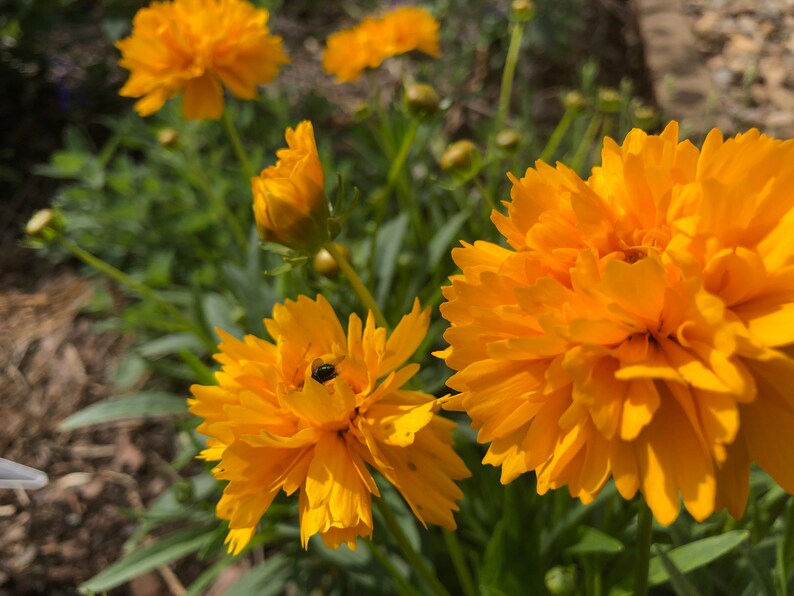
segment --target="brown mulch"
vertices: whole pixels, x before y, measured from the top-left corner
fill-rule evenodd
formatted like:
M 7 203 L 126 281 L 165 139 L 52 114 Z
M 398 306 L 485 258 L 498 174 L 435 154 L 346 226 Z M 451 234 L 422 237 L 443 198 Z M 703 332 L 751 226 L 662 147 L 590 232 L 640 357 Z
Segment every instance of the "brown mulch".
M 0 317 L 4 330 L 0 353 L 0 456 L 46 471 L 51 483 L 39 491 L 0 490 L 0 594 L 73 594 L 77 586 L 119 558 L 122 546 L 137 524 L 119 509 L 139 509 L 163 491 L 171 481 L 166 467 L 173 451 L 174 430 L 168 424 L 134 421 L 63 433 L 57 427 L 67 416 L 112 393 L 109 377 L 130 340 L 112 333 L 94 331 L 92 319 L 79 311 L 92 297 L 92 283 L 68 273 L 46 277 L 35 289 L 18 290 L 6 284 L 0 294 Z M 173 580 L 165 569 L 165 582 L 154 576 L 143 592 L 130 588 L 131 592 L 167 593 L 165 585 Z

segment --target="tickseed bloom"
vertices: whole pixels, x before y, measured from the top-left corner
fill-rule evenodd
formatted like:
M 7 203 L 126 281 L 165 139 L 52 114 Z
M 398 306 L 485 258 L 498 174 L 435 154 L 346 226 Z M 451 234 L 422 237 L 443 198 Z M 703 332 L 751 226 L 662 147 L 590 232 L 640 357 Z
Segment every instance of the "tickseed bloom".
M 356 81 L 367 68 L 376 68 L 388 58 L 417 50 L 434 57 L 440 57 L 438 30 L 439 24 L 427 10 L 418 7 L 402 6 L 377 18 L 373 17 L 366 17 L 355 27 L 332 34 L 328 39 L 323 58 L 323 65 L 327 74 L 335 75 L 338 83 Z
M 282 47 L 281 37 L 270 35 L 267 25 L 269 12 L 243 0 L 175 0 L 171 2 L 157 2 L 138 11 L 134 18 L 132 35 L 116 43 L 123 56 L 118 64 L 131 71 L 130 77 L 119 93 L 126 97 L 141 98 L 134 107 L 142 117 L 158 111 L 167 100 L 184 91 L 183 110 L 186 119 L 219 119 L 224 111 L 223 86 L 240 99 L 251 99 L 255 97 L 257 85 L 269 82 L 275 77 L 281 66 L 289 61 Z
M 229 481 L 215 511 L 220 519 L 229 520 L 228 551 L 238 554 L 250 540 L 258 522 L 280 490 L 288 494 L 299 492 L 301 540 L 305 548 L 311 536 L 319 533 L 326 545 L 335 548 L 344 542 L 352 549 L 358 536 L 372 536 L 371 495 L 380 495 L 370 470 L 377 470 L 399 490 L 421 523 L 432 523 L 454 530 L 453 512 L 462 493 L 454 481 L 470 474 L 453 449 L 451 435 L 456 424 L 435 414 L 443 400 L 427 394 L 401 388 L 420 368 L 415 364 L 403 365 L 423 340 L 429 323 L 429 310 L 421 311 L 418 300 L 389 336 L 385 328 L 377 328 L 371 312 L 364 325 L 359 317 L 351 314 L 346 336 L 330 304 L 320 295 L 315 301 L 304 296 L 274 307 L 273 318 L 264 321 L 272 342 L 250 335 L 240 341 L 219 330 L 222 340 L 216 359 L 222 364 L 217 386 L 192 386 L 191 412 L 205 419 L 197 429 L 210 437 L 200 457 L 220 463 L 212 470 L 217 479 Z
M 288 247 L 312 253 L 330 240 L 329 225 L 330 212 L 324 189 L 324 174 L 318 153 L 312 123 L 304 120 L 295 129 L 287 128 L 285 135 L 288 148 L 277 150 L 278 163 L 262 170 L 259 176 L 252 179 L 253 205 L 257 229 L 261 238 L 266 241 L 278 243 Z
M 452 277 L 441 312 L 451 325 L 445 336 L 451 346 L 440 354 L 456 372 L 447 384 L 461 393 L 444 407 L 469 412 L 481 443 L 491 443 L 483 462 L 500 466 L 503 484 L 528 471 L 535 471 L 539 493 L 565 485 L 584 502 L 592 501 L 611 476 L 624 499 L 641 492 L 660 524 L 673 523 L 679 512 L 679 494 L 687 510 L 699 522 L 723 506 L 740 518 L 746 505 L 750 463 L 754 460 L 787 491 L 794 494 L 794 390 L 794 141 L 777 141 L 754 130 L 727 140 L 713 129 L 700 150 L 687 141 L 678 142 L 678 124 L 673 122 L 657 137 L 634 129 L 620 146 L 606 138 L 601 162 L 586 182 L 560 163 L 555 168 L 539 161 L 519 181 L 515 177 L 506 216 L 495 211 L 491 218 L 510 246 L 477 241 L 452 251 L 461 273 Z

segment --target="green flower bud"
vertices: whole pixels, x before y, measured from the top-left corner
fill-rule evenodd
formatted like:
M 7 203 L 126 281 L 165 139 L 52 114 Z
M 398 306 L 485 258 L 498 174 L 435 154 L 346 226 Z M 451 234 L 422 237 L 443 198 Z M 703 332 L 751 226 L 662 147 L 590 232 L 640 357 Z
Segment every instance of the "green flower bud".
M 512 9 L 514 17 L 517 21 L 524 22 L 528 21 L 534 16 L 534 7 L 531 0 L 514 0 L 512 3 Z
M 476 145 L 470 140 L 465 139 L 455 142 L 449 145 L 444 152 L 439 160 L 439 164 L 442 170 L 446 172 L 463 171 L 470 169 L 472 167 L 474 154 L 477 150 Z
M 610 88 L 601 88 L 598 90 L 597 101 L 597 106 L 598 110 L 604 113 L 618 113 L 621 108 L 621 96 L 617 90 Z
M 568 111 L 572 111 L 576 113 L 582 112 L 587 106 L 587 101 L 583 94 L 576 90 L 571 90 L 564 94 L 562 98 L 563 107 Z
M 413 115 L 418 117 L 425 116 L 431 116 L 437 111 L 441 100 L 433 87 L 427 84 L 419 83 L 413 83 L 406 87 L 404 95 L 404 100 L 408 109 Z
M 166 148 L 170 148 L 175 147 L 179 139 L 179 132 L 175 129 L 171 127 L 167 127 L 160 130 L 157 135 L 157 140 L 160 145 Z
M 506 152 L 511 153 L 515 152 L 520 143 L 520 134 L 514 129 L 507 128 L 498 132 L 495 138 L 495 142 L 498 147 Z
M 338 263 L 333 257 L 325 248 L 321 248 L 313 257 L 312 262 L 313 267 L 316 273 L 329 279 L 335 279 L 339 276 L 340 270 Z M 334 245 L 344 256 L 346 260 L 350 261 L 350 251 L 348 247 L 340 243 L 334 243 Z
M 572 565 L 567 567 L 555 566 L 547 571 L 544 578 L 545 588 L 554 596 L 567 596 L 575 593 L 576 587 L 576 567 Z
M 659 115 L 655 109 L 646 105 L 640 105 L 633 111 L 633 118 L 636 126 L 645 130 L 650 129 L 657 125 L 659 120 Z

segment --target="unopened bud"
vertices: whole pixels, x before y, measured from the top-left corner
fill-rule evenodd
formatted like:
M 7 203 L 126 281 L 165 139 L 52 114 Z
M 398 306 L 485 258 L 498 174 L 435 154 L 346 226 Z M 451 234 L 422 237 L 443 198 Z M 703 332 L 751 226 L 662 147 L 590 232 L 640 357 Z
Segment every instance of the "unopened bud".
M 177 143 L 179 138 L 179 132 L 175 129 L 171 127 L 167 127 L 160 130 L 157 135 L 157 140 L 160 145 L 166 148 L 170 148 L 174 147 Z
M 649 106 L 643 105 L 639 105 L 634 111 L 633 115 L 635 126 L 645 130 L 650 129 L 657 125 L 659 116 L 655 109 Z
M 340 273 L 340 269 L 338 263 L 334 258 L 325 248 L 321 248 L 314 256 L 312 260 L 313 267 L 316 273 L 329 279 L 336 279 Z M 350 257 L 350 251 L 348 247 L 340 243 L 334 243 L 335 248 L 343 255 L 345 259 L 349 261 Z
M 573 566 L 564 567 L 560 566 L 555 566 L 547 571 L 544 578 L 545 586 L 549 593 L 555 596 L 567 596 L 576 592 L 576 568 Z
M 410 112 L 416 116 L 431 116 L 438 110 L 440 99 L 437 93 L 433 87 L 427 84 L 419 83 L 413 83 L 406 87 L 404 95 L 404 100 Z
M 534 7 L 531 0 L 514 0 L 512 3 L 512 9 L 515 19 L 519 21 L 525 22 L 531 19 L 534 14 Z
M 495 138 L 495 142 L 498 147 L 508 153 L 513 153 L 518 148 L 520 141 L 520 134 L 514 129 L 507 128 L 498 132 Z
M 600 88 L 597 97 L 597 106 L 598 110 L 604 113 L 618 113 L 621 108 L 621 96 L 617 90 L 610 88 Z
M 470 169 L 473 163 L 473 157 L 477 149 L 475 144 L 470 140 L 460 140 L 449 145 L 440 158 L 439 162 L 440 168 L 446 172 L 465 170 Z
M 25 226 L 25 231 L 28 236 L 35 238 L 42 238 L 47 239 L 47 234 L 62 228 L 62 222 L 54 210 L 48 208 L 35 212 Z
M 587 100 L 581 92 L 572 89 L 563 95 L 562 100 L 563 105 L 566 110 L 576 113 L 582 112 L 587 106 Z

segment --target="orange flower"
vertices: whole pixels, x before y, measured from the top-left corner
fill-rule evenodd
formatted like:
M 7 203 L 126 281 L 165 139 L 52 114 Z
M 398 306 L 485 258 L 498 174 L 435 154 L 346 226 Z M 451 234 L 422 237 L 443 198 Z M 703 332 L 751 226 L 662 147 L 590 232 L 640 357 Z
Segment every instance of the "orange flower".
M 440 56 L 438 33 L 439 24 L 429 12 L 422 8 L 406 6 L 397 8 L 379 18 L 367 17 L 356 27 L 334 33 L 328 39 L 322 62 L 326 73 L 336 76 L 337 83 L 356 81 L 367 68 L 377 68 L 386 58 L 417 50 L 434 57 Z
M 284 134 L 289 148 L 277 150 L 278 163 L 262 170 L 259 176 L 252 179 L 252 190 L 254 198 L 254 211 L 257 228 L 262 239 L 284 245 L 288 247 L 312 253 L 331 239 L 328 228 L 330 212 L 324 189 L 324 176 L 316 145 L 312 123 L 304 120 L 294 129 L 288 128 Z
M 274 308 L 273 318 L 264 321 L 273 343 L 248 335 L 241 342 L 220 331 L 223 340 L 216 358 L 224 368 L 216 374 L 219 386 L 192 386 L 191 412 L 205 419 L 197 429 L 210 437 L 201 458 L 220 461 L 213 471 L 217 479 L 229 481 L 216 509 L 218 517 L 229 521 L 228 549 L 237 555 L 249 541 L 259 520 L 282 488 L 288 495 L 298 491 L 302 546 L 306 547 L 311 536 L 319 533 L 326 545 L 335 548 L 344 543 L 354 550 L 357 536 L 372 536 L 371 495 L 380 496 L 369 467 L 380 471 L 401 493 L 421 523 L 433 523 L 454 530 L 455 501 L 463 496 L 454 481 L 470 474 L 451 446 L 454 423 L 434 414 L 443 402 L 427 394 L 401 388 L 419 369 L 418 364 L 403 365 L 426 336 L 430 311 L 421 312 L 418 301 L 387 338 L 387 329 L 377 328 L 370 312 L 365 325 L 355 314 L 350 317 L 346 336 L 330 304 L 320 295 L 316 301 L 303 296 Z
M 502 483 L 534 469 L 539 493 L 567 484 L 572 495 L 591 502 L 611 476 L 624 499 L 641 491 L 659 523 L 670 524 L 679 514 L 679 493 L 688 511 L 699 521 L 725 506 L 736 518 L 743 514 L 748 492 L 750 461 L 758 462 L 787 492 L 794 492 L 794 447 L 787 435 L 794 426 L 794 357 L 794 168 L 794 141 L 777 141 L 752 131 L 725 141 L 717 130 L 710 132 L 701 152 L 688 141 L 678 142 L 678 125 L 674 121 L 657 137 L 633 129 L 621 146 L 606 138 L 601 165 L 586 182 L 560 163 L 555 169 L 540 161 L 513 185 L 507 216 L 495 212 L 491 217 L 511 248 L 480 241 L 452 251 L 462 273 L 452 277 L 441 313 L 452 325 L 445 335 L 451 346 L 440 354 L 457 373 L 447 383 L 461 392 L 447 407 L 468 411 L 482 443 L 490 443 L 484 462 L 502 466 Z
M 130 78 L 119 93 L 123 96 L 141 98 L 135 105 L 136 111 L 143 117 L 159 110 L 168 99 L 184 91 L 183 109 L 186 119 L 219 119 L 223 112 L 223 85 L 241 99 L 254 99 L 257 85 L 272 81 L 281 65 L 290 62 L 283 50 L 280 37 L 270 35 L 267 25 L 269 13 L 243 0 L 175 0 L 171 2 L 154 2 L 150 7 L 139 10 L 134 19 L 132 35 L 116 43 L 122 54 L 120 65 L 131 71 Z

